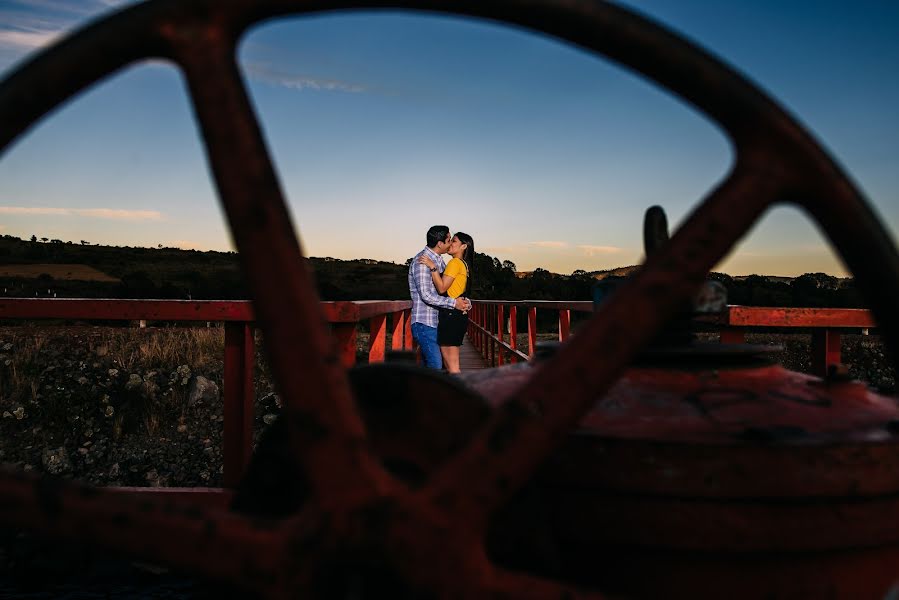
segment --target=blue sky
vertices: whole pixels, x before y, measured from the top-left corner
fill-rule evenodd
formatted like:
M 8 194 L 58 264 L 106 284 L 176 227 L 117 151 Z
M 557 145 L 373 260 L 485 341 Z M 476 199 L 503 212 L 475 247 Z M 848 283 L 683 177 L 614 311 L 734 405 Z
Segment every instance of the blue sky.
M 561 273 L 616 267 L 641 261 L 642 212 L 651 204 L 664 205 L 673 228 L 726 172 L 732 159 L 726 140 L 714 126 L 677 99 L 603 59 L 537 35 L 482 22 L 425 15 L 368 12 L 279 20 L 254 28 L 242 41 L 239 59 L 307 254 L 343 258 L 365 257 L 401 262 L 421 248 L 427 227 L 439 222 L 473 235 L 478 250 L 515 262 L 522 271 L 540 267 Z M 231 248 L 178 70 L 154 60 L 125 69 L 50 116 L 7 151 L 0 161 L 0 233 L 119 245 L 168 246 L 223 250 Z M 899 5 L 894 1 L 635 0 L 624 3 L 687 35 L 745 73 L 801 119 L 856 180 L 894 235 L 899 223 Z M 718 269 L 737 274 L 793 275 L 814 271 L 845 273 L 811 222 L 794 209 L 778 208 L 769 213 Z M 109 0 L 0 0 L 0 77 L 57 36 L 125 4 Z

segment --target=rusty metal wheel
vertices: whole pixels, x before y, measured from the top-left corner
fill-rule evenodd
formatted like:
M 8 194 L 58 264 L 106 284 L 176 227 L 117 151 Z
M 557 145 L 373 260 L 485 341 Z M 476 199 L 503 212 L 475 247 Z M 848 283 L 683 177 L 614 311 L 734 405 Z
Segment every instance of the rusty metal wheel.
M 308 484 L 310 498 L 296 514 L 277 520 L 205 511 L 171 502 L 117 497 L 94 489 L 59 485 L 11 474 L 0 479 L 4 521 L 93 541 L 199 572 L 277 597 L 320 597 L 389 585 L 395 597 L 574 597 L 567 586 L 497 568 L 485 556 L 482 539 L 491 512 L 504 503 L 669 317 L 693 293 L 705 275 L 773 202 L 793 202 L 805 208 L 827 233 L 855 275 L 894 351 L 899 337 L 899 257 L 889 237 L 848 179 L 801 127 L 748 82 L 683 39 L 626 10 L 600 1 L 526 0 L 473 1 L 315 2 L 296 0 L 157 0 L 128 9 L 89 27 L 26 64 L 0 86 L 0 146 L 5 147 L 38 118 L 79 91 L 134 60 L 156 56 L 174 61 L 185 74 L 218 189 L 240 254 L 275 376 L 286 401 L 285 421 L 291 452 Z M 696 106 L 728 132 L 737 153 L 733 170 L 635 277 L 602 307 L 594 319 L 489 420 L 461 451 L 416 489 L 391 476 L 370 451 L 365 430 L 305 266 L 274 171 L 234 60 L 236 40 L 251 24 L 274 16 L 356 8 L 399 8 L 454 13 L 510 23 L 561 38 L 637 70 Z M 284 283 L 276 294 L 268 284 L 276 279 Z

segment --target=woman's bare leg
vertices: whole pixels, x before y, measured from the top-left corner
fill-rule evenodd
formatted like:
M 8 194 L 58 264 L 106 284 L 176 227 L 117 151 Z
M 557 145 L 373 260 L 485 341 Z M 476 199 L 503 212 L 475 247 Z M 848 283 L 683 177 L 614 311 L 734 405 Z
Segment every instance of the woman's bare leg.
M 460 350 L 458 346 L 442 346 L 441 351 L 443 354 L 446 367 L 449 373 L 461 373 L 460 364 Z

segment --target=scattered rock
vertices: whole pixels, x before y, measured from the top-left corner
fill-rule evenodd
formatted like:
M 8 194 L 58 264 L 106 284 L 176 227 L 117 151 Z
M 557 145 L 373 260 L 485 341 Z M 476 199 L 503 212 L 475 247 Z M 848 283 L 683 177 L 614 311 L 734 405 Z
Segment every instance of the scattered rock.
M 194 376 L 190 383 L 188 395 L 188 405 L 193 406 L 204 401 L 211 403 L 216 402 L 219 397 L 219 389 L 216 383 L 202 376 Z
M 129 381 L 125 384 L 125 388 L 130 391 L 133 391 L 143 386 L 143 380 L 141 376 L 133 373 L 129 375 Z
M 71 471 L 72 467 L 66 448 L 61 446 L 55 449 L 44 449 L 41 456 L 41 461 L 45 472 L 54 475 L 60 475 Z

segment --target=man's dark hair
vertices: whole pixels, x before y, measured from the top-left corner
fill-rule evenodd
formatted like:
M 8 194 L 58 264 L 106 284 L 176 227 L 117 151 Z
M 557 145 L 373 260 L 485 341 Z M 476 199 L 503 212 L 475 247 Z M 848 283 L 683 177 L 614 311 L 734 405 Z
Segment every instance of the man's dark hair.
M 434 225 L 427 231 L 426 240 L 427 247 L 432 249 L 435 248 L 438 242 L 445 242 L 449 234 L 449 228 L 444 225 Z

